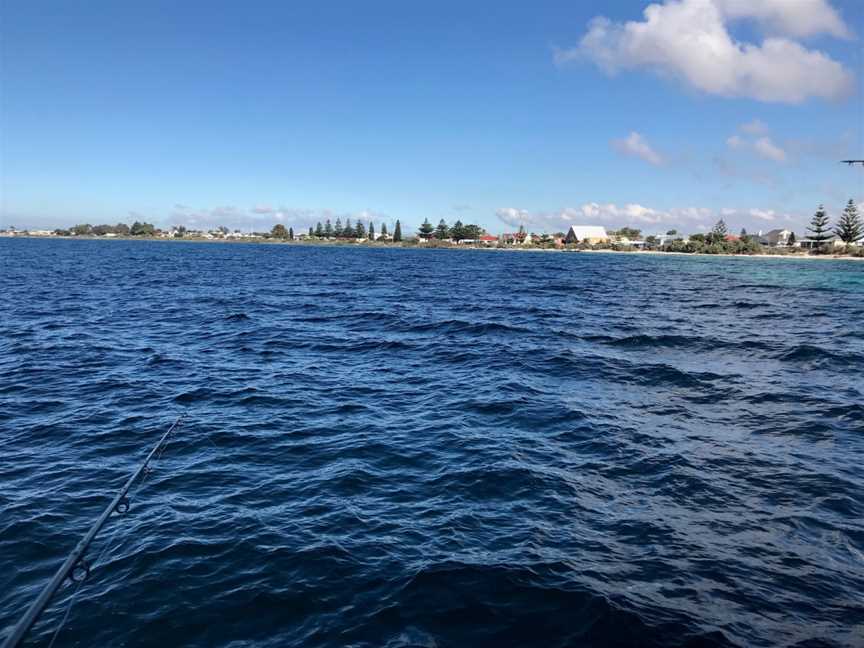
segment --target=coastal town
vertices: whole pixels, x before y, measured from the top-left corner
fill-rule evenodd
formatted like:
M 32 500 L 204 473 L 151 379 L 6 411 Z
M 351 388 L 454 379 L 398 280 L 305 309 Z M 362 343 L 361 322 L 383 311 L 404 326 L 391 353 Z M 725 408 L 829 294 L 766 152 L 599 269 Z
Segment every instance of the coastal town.
M 81 224 L 65 229 L 50 230 L 5 228 L 0 230 L 0 237 L 25 237 L 91 239 L 149 239 L 203 241 L 280 242 L 304 244 L 339 244 L 439 248 L 481 248 L 502 249 L 688 253 L 692 254 L 789 255 L 820 255 L 864 257 L 864 223 L 854 202 L 850 199 L 839 219 L 833 224 L 821 205 L 803 232 L 782 228 L 752 232 L 743 229 L 734 234 L 721 218 L 709 232 L 686 234 L 675 229 L 647 233 L 632 227 L 623 227 L 616 230 L 593 224 L 572 224 L 564 231 L 536 233 L 521 225 L 516 231 L 493 234 L 476 224 L 464 224 L 458 220 L 451 225 L 442 219 L 435 226 L 426 219 L 414 233 L 404 235 L 400 219 L 388 228 L 388 224 L 347 220 L 344 224 L 338 218 L 295 230 L 293 225 L 276 224 L 268 231 L 244 231 L 223 226 L 205 229 L 193 229 L 180 225 L 160 229 L 150 223 L 136 221 L 132 224 L 100 225 Z

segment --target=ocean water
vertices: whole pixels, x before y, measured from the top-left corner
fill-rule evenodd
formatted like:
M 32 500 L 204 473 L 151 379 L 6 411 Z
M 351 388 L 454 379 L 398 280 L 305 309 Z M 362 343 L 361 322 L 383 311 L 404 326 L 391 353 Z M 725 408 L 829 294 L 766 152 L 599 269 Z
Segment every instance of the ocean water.
M 187 415 L 125 517 L 110 520 L 89 554 L 105 553 L 80 591 L 55 646 L 862 646 L 864 633 L 864 263 L 836 261 L 336 248 L 267 245 L 5 239 L 0 244 L 0 639 L 5 634 L 164 430 L 184 411 Z M 48 643 L 73 589 L 65 587 L 30 636 L 35 645 Z

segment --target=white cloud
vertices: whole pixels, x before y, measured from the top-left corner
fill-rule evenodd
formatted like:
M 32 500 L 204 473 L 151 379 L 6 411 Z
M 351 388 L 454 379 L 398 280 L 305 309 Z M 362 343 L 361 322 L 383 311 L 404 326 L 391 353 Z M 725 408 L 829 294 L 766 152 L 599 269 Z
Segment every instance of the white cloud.
M 746 97 L 762 101 L 798 103 L 812 97 L 839 99 L 852 90 L 852 74 L 839 63 L 820 51 L 806 48 L 797 42 L 781 36 L 769 36 L 760 44 L 735 41 L 727 29 L 727 22 L 734 18 L 754 18 L 770 32 L 797 35 L 818 33 L 845 34 L 842 22 L 832 23 L 829 15 L 831 8 L 824 2 L 809 0 L 748 0 L 749 10 L 745 3 L 729 0 L 666 0 L 661 4 L 651 4 L 644 11 L 644 20 L 616 23 L 602 16 L 594 19 L 577 47 L 555 52 L 558 63 L 585 58 L 593 61 L 610 75 L 623 70 L 645 68 L 678 80 L 705 93 L 728 97 Z M 815 19 L 816 23 L 809 23 L 801 16 Z M 806 5 L 803 9 L 796 8 L 796 2 Z M 792 17 L 786 16 L 782 10 L 788 10 Z
M 755 139 L 744 138 L 738 135 L 733 135 L 727 139 L 726 143 L 729 148 L 734 150 L 749 149 L 759 156 L 777 162 L 785 162 L 788 156 L 786 149 L 775 142 L 768 136 L 769 130 L 768 126 L 758 118 L 740 125 L 737 129 Z
M 755 225 L 756 229 L 760 229 L 768 223 L 778 221 L 782 221 L 796 223 L 809 221 L 809 215 L 798 213 L 781 212 L 774 209 L 768 209 L 751 207 L 749 208 L 724 208 L 720 210 L 720 215 L 728 221 L 732 221 L 739 224 L 752 227 Z
M 515 227 L 522 225 L 530 228 L 551 231 L 564 231 L 572 224 L 587 224 L 632 225 L 647 226 L 663 224 L 697 224 L 710 221 L 714 216 L 714 211 L 706 208 L 689 207 L 660 210 L 633 203 L 622 205 L 607 203 L 588 202 L 576 207 L 568 207 L 554 212 L 530 212 L 526 210 L 511 207 L 498 209 L 495 214 L 503 223 Z
M 765 221 L 772 221 L 776 219 L 776 212 L 773 210 L 763 210 L 755 208 L 751 208 L 748 212 L 750 216 L 757 219 Z
M 754 151 L 761 157 L 778 162 L 785 162 L 787 157 L 786 152 L 772 141 L 769 137 L 765 136 L 757 139 L 753 144 Z
M 738 150 L 747 146 L 747 141 L 741 137 L 737 135 L 733 135 L 728 138 L 726 142 L 728 147 L 734 150 Z
M 716 4 L 725 17 L 731 20 L 738 19 L 752 19 L 759 23 L 770 33 L 802 38 L 825 33 L 840 38 L 851 38 L 851 34 L 838 13 L 827 0 L 717 0 Z
M 620 205 L 613 203 L 586 202 L 579 206 L 565 208 L 555 211 L 532 211 L 510 207 L 498 209 L 496 215 L 500 221 L 513 228 L 523 225 L 530 231 L 544 231 L 549 232 L 566 231 L 571 224 L 591 225 L 601 225 L 616 229 L 626 225 L 640 228 L 647 234 L 664 230 L 669 227 L 675 227 L 684 232 L 708 231 L 721 217 L 731 228 L 746 227 L 753 230 L 760 230 L 768 223 L 779 221 L 794 223 L 805 222 L 810 216 L 756 207 L 733 208 L 679 207 L 667 209 L 657 209 L 634 203 Z
M 222 225 L 232 228 L 264 230 L 268 230 L 276 223 L 305 228 L 328 219 L 334 222 L 338 217 L 344 222 L 349 218 L 354 224 L 359 219 L 365 222 L 372 221 L 378 222 L 386 219 L 384 215 L 378 212 L 367 210 L 352 212 L 338 212 L 328 209 L 317 209 L 286 207 L 276 207 L 268 205 L 257 205 L 247 208 L 240 208 L 233 206 L 221 206 L 197 209 L 177 204 L 168 218 L 169 225 L 184 225 L 194 228 L 206 229 Z
M 342 216 L 343 222 L 346 217 L 355 221 L 359 219 L 363 221 L 373 221 L 386 220 L 386 215 L 380 212 L 375 211 L 373 210 L 365 209 L 360 211 L 349 214 L 343 214 Z
M 621 154 L 637 157 L 653 165 L 658 166 L 663 164 L 663 158 L 652 148 L 644 137 L 639 132 L 632 131 L 627 138 L 613 140 L 612 145 Z
M 528 223 L 532 220 L 531 214 L 526 210 L 509 207 L 507 208 L 500 208 L 496 210 L 496 216 L 503 222 L 507 224 L 516 226 Z
M 763 135 L 768 132 L 768 128 L 765 123 L 758 119 L 754 119 L 751 121 L 740 125 L 739 130 L 750 135 Z
M 735 134 L 727 138 L 726 143 L 727 147 L 732 150 L 748 150 L 763 158 L 780 163 L 787 161 L 787 154 L 785 149 L 776 143 L 767 135 L 768 127 L 762 122 L 757 119 L 739 126 L 740 131 L 753 135 L 761 135 L 761 137 L 749 138 Z

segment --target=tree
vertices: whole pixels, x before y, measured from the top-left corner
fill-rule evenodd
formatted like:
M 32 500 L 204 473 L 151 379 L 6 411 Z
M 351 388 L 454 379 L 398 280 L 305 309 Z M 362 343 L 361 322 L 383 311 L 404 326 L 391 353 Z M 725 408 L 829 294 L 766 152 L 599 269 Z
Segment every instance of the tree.
M 387 227 L 386 223 L 382 223 L 381 226 L 381 236 L 386 237 L 387 233 Z
M 465 233 L 465 228 L 461 221 L 457 220 L 454 224 L 450 230 L 450 235 L 453 240 L 457 242 L 466 238 L 468 238 Z
M 343 229 L 341 219 L 337 217 L 334 228 L 332 233 L 335 238 L 340 238 L 343 233 Z
M 374 222 L 370 221 L 368 229 L 368 239 L 371 241 L 375 241 L 375 235 Z
M 441 219 L 438 225 L 435 229 L 434 235 L 437 240 L 443 240 L 449 238 L 450 231 L 444 219 Z
M 464 226 L 464 238 L 473 240 L 476 242 L 484 232 L 480 226 L 475 224 L 471 224 Z
M 788 240 L 787 245 L 790 247 L 795 247 L 796 241 L 796 236 L 794 232 L 791 232 L 789 237 Z
M 832 235 L 828 227 L 829 219 L 822 205 L 820 205 L 811 220 L 810 226 L 806 228 L 811 234 L 810 238 L 818 244 L 830 240 Z
M 324 235 L 324 229 L 321 223 L 322 222 L 317 222 L 316 225 L 315 232 L 315 236 L 321 239 Z
M 313 237 L 314 235 L 313 227 L 310 224 L 308 231 L 308 237 Z M 319 226 L 320 228 L 320 224 L 319 222 Z
M 720 219 L 714 226 L 712 230 L 708 236 L 706 236 L 706 240 L 710 243 L 719 243 L 725 241 L 726 237 L 728 234 L 728 229 L 723 219 Z
M 402 242 L 402 234 L 400 221 L 397 218 L 395 225 L 393 237 L 393 242 Z
M 742 228 L 740 232 L 739 238 L 742 240 L 746 240 L 749 236 L 747 232 L 746 228 Z
M 76 236 L 82 236 L 91 234 L 93 227 L 89 224 L 79 224 L 72 227 L 71 230 L 72 234 Z
M 624 227 L 617 231 L 617 235 L 620 237 L 630 239 L 639 239 L 641 235 L 641 230 L 628 227 Z
M 130 232 L 130 229 L 128 225 L 124 223 L 117 223 L 114 227 L 114 233 L 121 236 L 128 236 Z
M 327 239 L 332 238 L 334 234 L 334 230 L 331 224 L 329 219 L 326 219 L 324 229 L 324 235 Z
M 355 229 L 355 234 L 356 238 L 361 239 L 366 239 L 366 231 L 365 227 L 362 222 L 358 220 Z
M 430 238 L 435 228 L 429 222 L 427 217 L 421 225 L 419 229 L 419 236 L 424 239 Z M 397 222 L 397 228 L 398 226 L 398 220 Z M 394 241 L 395 239 L 395 233 L 394 235 Z
M 289 227 L 288 234 L 288 239 L 293 241 L 294 239 L 294 234 L 293 227 Z
M 842 241 L 848 245 L 852 244 L 864 237 L 864 224 L 861 220 L 856 205 L 850 198 L 834 230 L 836 234 Z
M 287 231 L 283 224 L 276 224 L 272 229 L 270 235 L 274 238 L 285 239 L 288 235 Z
M 130 234 L 133 236 L 151 236 L 155 235 L 155 228 L 151 223 L 141 222 L 135 221 L 130 229 Z
M 354 238 L 355 231 L 351 223 L 350 219 L 346 219 L 345 227 L 342 230 L 342 238 Z

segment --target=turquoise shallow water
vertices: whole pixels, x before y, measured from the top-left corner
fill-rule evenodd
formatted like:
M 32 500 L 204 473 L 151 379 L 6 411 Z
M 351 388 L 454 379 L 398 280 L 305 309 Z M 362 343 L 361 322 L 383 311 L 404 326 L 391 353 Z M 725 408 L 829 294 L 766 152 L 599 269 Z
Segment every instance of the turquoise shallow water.
M 105 558 L 81 592 L 56 645 L 325 646 L 427 646 L 862 645 L 864 638 L 864 264 L 853 262 L 305 247 L 270 245 L 0 239 L 0 552 L 0 638 L 173 418 L 186 410 L 189 415 L 125 519 L 110 523 L 93 553 L 114 537 Z M 44 644 L 62 614 L 66 588 L 31 636 Z

